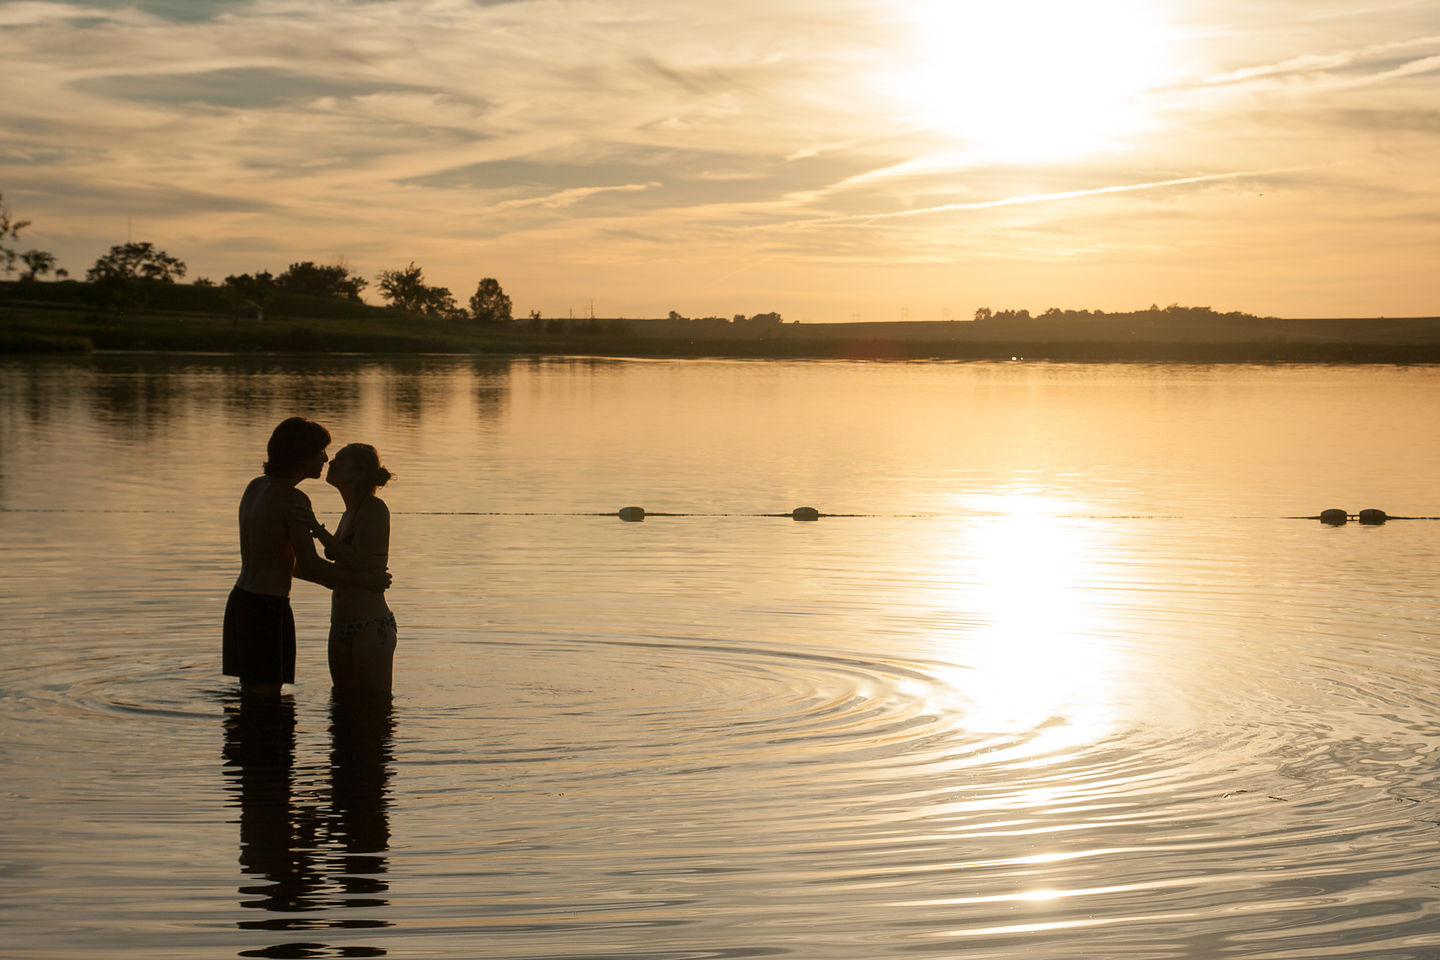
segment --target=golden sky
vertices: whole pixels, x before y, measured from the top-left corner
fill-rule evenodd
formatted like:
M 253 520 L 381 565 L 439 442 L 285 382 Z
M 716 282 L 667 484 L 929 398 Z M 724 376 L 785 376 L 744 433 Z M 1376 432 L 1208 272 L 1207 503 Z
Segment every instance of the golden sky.
M 781 312 L 788 321 L 968 319 L 977 307 L 1125 309 L 1175 302 L 1290 317 L 1440 315 L 1440 4 L 1430 0 L 754 0 L 703 3 L 674 0 L 154 0 L 1 2 L 0 190 L 13 213 L 33 221 L 21 244 L 49 249 L 77 277 L 112 244 L 146 239 L 190 264 L 189 278 L 284 268 L 294 260 L 343 261 L 364 277 L 414 261 L 464 303 L 482 276 L 499 278 L 519 314 L 641 316 Z

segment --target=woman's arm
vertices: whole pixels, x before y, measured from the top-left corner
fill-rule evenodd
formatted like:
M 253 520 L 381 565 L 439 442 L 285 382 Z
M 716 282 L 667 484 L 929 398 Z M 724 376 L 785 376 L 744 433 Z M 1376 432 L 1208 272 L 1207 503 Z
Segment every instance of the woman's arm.
M 348 542 L 340 541 L 328 533 L 320 540 L 326 547 L 327 555 L 344 566 L 359 570 L 383 570 L 387 566 L 390 519 L 388 507 L 382 500 L 373 497 L 356 507 L 352 517 Z
M 346 567 L 353 569 L 383 569 L 386 561 L 383 545 L 378 557 L 369 546 L 360 541 L 361 534 L 369 525 L 362 522 L 358 515 L 352 525 L 354 534 L 349 542 L 340 540 L 316 520 L 310 530 L 324 548 L 326 557 Z M 388 527 L 388 516 L 385 523 Z
M 384 565 L 350 569 L 323 559 L 317 554 L 311 534 L 311 526 L 319 526 L 308 499 L 302 492 L 295 490 L 291 508 L 286 517 L 287 530 L 295 557 L 295 576 L 333 589 L 339 586 L 359 586 L 383 591 L 389 587 L 391 578 Z

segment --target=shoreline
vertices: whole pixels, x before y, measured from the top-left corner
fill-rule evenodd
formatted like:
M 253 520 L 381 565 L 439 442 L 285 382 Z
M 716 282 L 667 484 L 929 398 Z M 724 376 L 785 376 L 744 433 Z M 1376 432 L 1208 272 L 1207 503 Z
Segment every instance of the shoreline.
M 405 314 L 387 308 L 307 298 L 287 304 L 287 314 L 246 320 L 222 311 L 220 301 L 197 303 L 190 287 L 151 288 L 150 304 L 123 315 L 102 315 L 80 300 L 80 284 L 28 284 L 0 282 L 0 357 L 122 351 L 200 353 L 236 355 L 422 355 L 614 357 L 618 358 L 913 361 L 917 360 L 1184 363 L 1440 363 L 1440 317 L 1299 319 L 1260 318 L 1206 319 L 1113 315 L 1083 319 L 1045 319 L 768 324 L 762 327 L 706 321 L 611 318 L 533 320 L 483 326 Z
M 1121 345 L 1101 343 L 1065 344 L 1015 355 L 1004 351 L 855 351 L 797 350 L 777 351 L 713 349 L 715 342 L 701 342 L 680 346 L 655 344 L 646 349 L 584 349 L 577 345 L 552 344 L 531 348 L 449 350 L 437 349 L 268 350 L 149 346 L 145 345 L 89 349 L 55 348 L 41 342 L 27 349 L 7 350 L 4 336 L 0 334 L 0 360 L 70 360 L 86 357 L 207 357 L 323 359 L 416 358 L 631 360 L 728 360 L 905 363 L 1037 363 L 1223 365 L 1440 365 L 1440 345 L 1422 348 L 1404 345 L 1315 344 L 1302 348 L 1262 349 L 1256 345 L 1192 344 L 1180 352 L 1165 344 L 1136 343 Z

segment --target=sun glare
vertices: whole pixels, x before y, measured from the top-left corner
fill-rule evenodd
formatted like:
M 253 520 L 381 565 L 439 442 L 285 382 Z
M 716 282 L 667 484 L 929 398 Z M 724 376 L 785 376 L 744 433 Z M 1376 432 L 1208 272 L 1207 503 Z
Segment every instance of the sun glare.
M 909 61 L 900 65 L 889 86 L 906 121 L 956 140 L 979 159 L 1043 162 L 1111 147 L 1148 126 L 1145 92 L 1162 81 L 1168 59 L 1168 31 L 1156 12 L 1157 5 L 1139 0 L 1012 0 L 1003 4 L 965 0 L 917 0 L 906 9 Z
M 961 698 L 967 724 L 979 732 L 1027 731 L 1037 735 L 1030 749 L 1042 754 L 1101 739 L 1116 721 L 1113 700 L 1116 687 L 1124 683 L 1120 653 L 1106 642 L 1105 613 L 1096 607 L 1092 581 L 1096 531 L 1091 523 L 1068 516 L 1074 505 L 1039 495 L 1016 493 L 981 497 L 970 505 L 998 515 L 967 526 L 966 545 L 953 556 L 954 574 L 934 581 L 934 602 L 966 612 L 967 625 L 950 639 L 958 668 L 946 678 Z

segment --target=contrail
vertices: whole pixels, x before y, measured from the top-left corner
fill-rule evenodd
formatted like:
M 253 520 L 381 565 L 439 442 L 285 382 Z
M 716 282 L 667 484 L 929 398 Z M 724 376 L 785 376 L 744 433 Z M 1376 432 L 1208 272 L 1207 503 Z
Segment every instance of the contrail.
M 727 280 L 741 273 L 777 258 L 773 255 L 752 260 L 741 265 L 720 276 L 715 278 L 715 282 Z
M 1240 171 L 1131 184 L 1001 198 L 992 200 L 963 203 L 953 203 L 923 208 L 883 213 L 851 215 L 793 221 L 786 225 L 803 225 L 848 222 L 869 222 L 937 213 L 1039 203 L 1099 195 L 1128 192 L 1165 187 L 1285 173 L 1317 168 L 1313 166 L 1303 166 L 1262 170 Z

